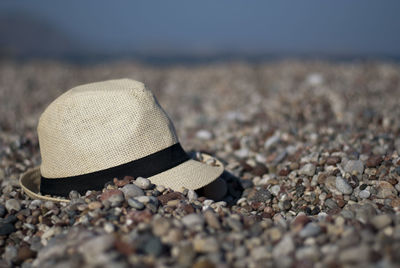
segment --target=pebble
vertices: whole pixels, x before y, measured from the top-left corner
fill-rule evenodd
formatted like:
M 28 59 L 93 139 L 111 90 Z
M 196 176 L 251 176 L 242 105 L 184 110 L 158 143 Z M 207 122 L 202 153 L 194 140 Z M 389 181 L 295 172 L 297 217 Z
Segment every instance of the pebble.
M 370 192 L 367 190 L 363 190 L 359 192 L 359 197 L 363 199 L 366 199 L 370 197 Z
M 156 257 L 160 256 L 163 252 L 164 248 L 159 238 L 157 237 L 150 237 L 144 244 L 143 249 L 144 253 Z
M 216 229 L 220 229 L 221 227 L 220 221 L 219 220 L 217 216 L 211 209 L 207 209 L 204 213 L 204 216 L 205 220 L 209 226 Z
M 120 189 L 123 193 L 125 197 L 125 199 L 133 198 L 134 197 L 143 196 L 144 194 L 143 190 L 137 186 L 133 184 L 127 184 Z
M 5 215 L 6 211 L 6 209 L 4 205 L 0 204 L 0 217 L 3 217 Z
M 197 131 L 196 136 L 196 138 L 203 140 L 208 140 L 212 139 L 213 136 L 211 132 L 207 130 L 203 130 L 205 129 Z
M 379 198 L 386 198 L 394 196 L 397 196 L 397 192 L 395 188 L 389 183 L 385 181 L 379 181 L 376 195 Z
M 86 241 L 79 246 L 78 250 L 83 256 L 87 262 L 88 263 L 94 265 L 101 265 L 103 261 L 103 259 L 102 254 L 112 247 L 115 240 L 114 236 L 112 235 L 101 235 L 96 237 L 95 237 Z
M 151 188 L 151 184 L 150 180 L 147 179 L 142 177 L 138 177 L 134 182 L 135 185 L 144 190 L 146 190 Z
M 127 202 L 128 202 L 128 205 L 136 209 L 140 210 L 144 209 L 145 205 L 139 201 L 133 198 L 129 198 Z
M 337 189 L 338 190 L 342 193 L 348 195 L 350 195 L 353 191 L 353 189 L 346 180 L 339 176 L 337 176 L 336 179 L 336 183 L 335 185 Z
M 378 215 L 372 218 L 371 221 L 372 225 L 377 229 L 381 229 L 386 227 L 391 224 L 392 220 L 390 216 L 386 214 L 380 214 L 382 215 Z
M 197 214 L 190 214 L 188 215 L 187 215 L 182 218 L 182 222 L 186 227 L 191 228 L 202 227 L 205 221 L 203 217 L 201 215 Z
M 157 236 L 161 236 L 159 237 L 166 235 L 169 231 L 171 227 L 171 221 L 168 219 L 164 218 L 160 218 L 155 220 L 152 222 L 152 227 L 153 233 Z
M 378 155 L 374 156 L 372 156 L 367 159 L 366 162 L 366 166 L 369 168 L 373 168 L 378 166 L 382 163 L 383 159 L 382 156 Z
M 280 191 L 280 186 L 278 185 L 274 185 L 270 188 L 270 192 L 275 196 L 278 196 Z
M 199 237 L 195 237 L 193 241 L 193 247 L 196 252 L 203 253 L 215 252 L 218 251 L 219 247 L 219 245 L 217 241 L 214 237 L 205 237 L 207 238 Z
M 364 165 L 362 161 L 360 160 L 349 160 L 346 164 L 344 168 L 345 171 L 349 173 L 359 175 L 363 174 L 364 169 Z
M 307 176 L 313 176 L 315 173 L 316 168 L 315 165 L 314 165 L 310 163 L 307 164 L 306 164 L 301 168 L 299 172 L 300 172 L 300 174 Z
M 122 192 L 119 190 L 114 189 L 112 190 L 107 190 L 102 193 L 100 199 L 103 201 L 107 201 L 105 200 L 112 202 L 120 202 L 124 200 L 123 196 L 123 192 Z
M 277 245 L 273 248 L 273 252 L 272 254 L 275 259 L 278 259 L 282 257 L 285 257 L 291 254 L 295 249 L 295 244 L 290 234 L 286 234 Z
M 299 232 L 300 237 L 304 238 L 318 235 L 321 231 L 321 230 L 320 226 L 312 222 L 310 222 Z
M 264 188 L 258 189 L 258 190 L 254 188 L 250 193 L 249 192 L 248 198 L 250 201 L 263 202 L 265 202 L 271 199 L 272 197 L 271 193 L 266 189 Z
M 14 232 L 15 230 L 14 225 L 10 223 L 0 223 L 0 235 L 8 235 Z
M 21 263 L 28 259 L 35 258 L 36 256 L 36 252 L 32 250 L 27 246 L 22 246 L 18 249 L 17 258 L 17 262 L 20 263 Z
M 98 66 L 71 66 L 56 62 L 27 61 L 17 64 L 11 59 L 0 63 L 0 69 L 6 74 L 0 81 L 7 105 L 0 105 L 0 201 L 0 267 L 197 267 L 362 267 L 366 266 L 397 267 L 399 262 L 398 243 L 400 236 L 400 138 L 398 134 L 400 119 L 396 114 L 400 92 L 397 88 L 400 77 L 399 65 L 383 63 L 355 63 L 350 65 L 322 62 L 309 63 L 297 61 L 264 64 L 233 63 L 209 64 L 194 68 L 140 66 L 133 63 L 114 63 L 105 65 L 116 76 L 141 69 L 141 75 L 165 87 L 157 90 L 169 92 L 160 96 L 160 103 L 170 108 L 181 139 L 189 149 L 215 155 L 222 160 L 226 170 L 223 177 L 227 184 L 227 191 L 221 202 L 202 196 L 189 189 L 173 190 L 161 185 L 153 185 L 147 180 L 125 176 L 121 181 L 115 178 L 100 191 L 87 191 L 83 196 L 72 190 L 70 203 L 34 200 L 22 193 L 17 179 L 25 169 L 40 165 L 40 152 L 35 127 L 38 115 L 58 93 L 61 84 L 77 84 L 76 71 L 84 79 L 100 79 L 103 72 Z M 28 96 L 31 87 L 35 87 L 35 97 L 30 99 L 32 105 L 20 106 L 24 96 Z M 121 189 L 137 187 L 139 195 L 127 198 Z M 18 211 L 6 208 L 6 201 L 16 199 L 20 206 Z M 308 77 L 317 69 L 325 80 L 317 83 Z M 210 136 L 196 137 L 203 130 L 209 132 Z M 337 186 L 337 176 L 343 180 Z
M 193 190 L 189 190 L 187 196 L 190 201 L 193 201 L 197 199 L 198 197 L 197 193 Z
M 5 202 L 5 206 L 7 210 L 9 213 L 16 212 L 20 211 L 21 207 L 21 205 L 19 201 L 15 199 L 10 199 Z
M 90 202 L 88 205 L 88 207 L 91 211 L 92 210 L 98 209 L 102 207 L 102 203 L 97 201 L 92 201 L 94 202 Z
M 169 192 L 171 193 L 164 194 L 160 196 L 158 196 L 158 200 L 160 201 L 162 205 L 166 205 L 168 201 L 176 199 L 183 200 L 181 199 L 185 199 L 184 195 L 182 193 L 178 192 Z

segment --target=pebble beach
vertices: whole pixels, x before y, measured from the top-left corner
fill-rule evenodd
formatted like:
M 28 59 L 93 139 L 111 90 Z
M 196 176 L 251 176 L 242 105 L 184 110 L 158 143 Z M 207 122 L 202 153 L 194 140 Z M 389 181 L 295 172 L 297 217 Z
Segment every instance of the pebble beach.
M 191 267 L 195 268 L 236 267 L 400 267 L 400 65 L 389 62 L 337 62 L 285 60 L 261 63 L 222 62 L 194 65 L 175 64 L 166 66 L 155 66 L 126 61 L 82 65 L 53 61 L 23 61 L 1 60 L 0 69 L 0 267 Z M 18 183 L 19 176 L 28 169 L 40 165 L 40 153 L 36 130 L 38 118 L 48 104 L 65 91 L 79 84 L 126 77 L 140 81 L 153 91 L 161 105 L 173 121 L 182 147 L 200 161 L 199 151 L 211 154 L 224 164 L 228 183 L 227 192 L 223 200 L 215 201 L 204 197 L 192 190 L 173 191 L 161 185 L 155 185 L 145 178 L 126 177 L 121 180 L 112 178 L 102 191 L 89 191 L 83 196 L 71 191 L 69 203 L 33 200 L 23 193 Z

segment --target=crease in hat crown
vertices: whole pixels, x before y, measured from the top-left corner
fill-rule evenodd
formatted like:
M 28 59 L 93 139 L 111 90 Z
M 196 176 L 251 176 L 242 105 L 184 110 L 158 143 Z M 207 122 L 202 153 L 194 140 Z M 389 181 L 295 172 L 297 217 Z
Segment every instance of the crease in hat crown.
M 40 171 L 43 176 L 49 178 L 59 178 L 79 175 L 93 172 L 120 165 L 138 159 L 176 144 L 178 140 L 174 127 L 169 117 L 158 103 L 151 91 L 147 90 L 143 83 L 129 79 L 119 79 L 87 84 L 75 87 L 62 94 L 49 105 L 40 117 L 37 129 L 42 159 Z

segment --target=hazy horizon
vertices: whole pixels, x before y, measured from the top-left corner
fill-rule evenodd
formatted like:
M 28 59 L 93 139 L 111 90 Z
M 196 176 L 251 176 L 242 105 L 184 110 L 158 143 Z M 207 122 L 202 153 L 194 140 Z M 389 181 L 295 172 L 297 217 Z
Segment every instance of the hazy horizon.
M 0 13 L 3 18 L 0 47 L 33 53 L 93 53 L 115 55 L 132 53 L 150 55 L 220 55 L 227 54 L 250 55 L 281 55 L 378 56 L 400 57 L 400 37 L 398 30 L 400 23 L 400 2 L 396 1 L 342 1 L 328 2 L 309 1 L 301 2 L 278 2 L 274 1 L 251 3 L 242 1 L 234 2 L 222 2 L 204 1 L 200 4 L 183 1 L 155 2 L 99 1 L 73 1 L 54 3 L 49 0 L 33 1 L 3 1 L 0 5 Z M 32 26 L 36 21 L 39 26 Z M 9 19 L 14 15 L 18 18 Z M 36 27 L 33 31 L 30 27 Z

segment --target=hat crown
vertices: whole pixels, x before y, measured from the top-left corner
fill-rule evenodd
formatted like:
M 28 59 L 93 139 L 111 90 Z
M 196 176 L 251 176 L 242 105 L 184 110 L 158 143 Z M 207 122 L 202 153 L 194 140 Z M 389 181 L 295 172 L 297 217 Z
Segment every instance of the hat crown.
M 85 174 L 113 167 L 136 160 L 171 146 L 179 141 L 177 137 L 173 124 L 154 96 L 151 91 L 147 90 L 143 83 L 128 79 L 120 79 L 93 83 L 78 86 L 67 91 L 51 103 L 40 117 L 37 129 L 42 160 L 40 169 L 42 176 L 49 178 L 60 178 Z

